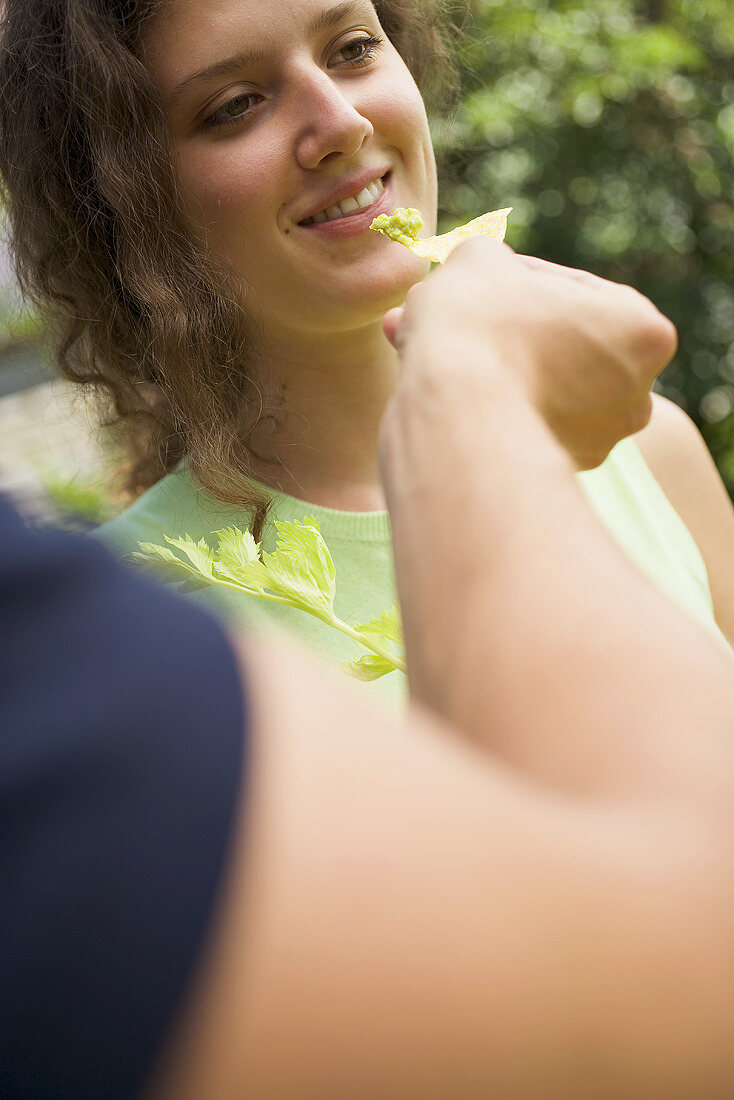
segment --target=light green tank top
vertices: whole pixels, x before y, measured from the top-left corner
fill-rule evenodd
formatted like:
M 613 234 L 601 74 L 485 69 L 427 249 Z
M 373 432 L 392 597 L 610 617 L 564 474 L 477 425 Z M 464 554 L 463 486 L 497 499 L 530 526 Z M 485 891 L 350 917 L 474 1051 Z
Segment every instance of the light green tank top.
M 694 540 L 656 482 L 632 439 L 621 442 L 600 468 L 577 476 L 595 512 L 640 569 L 672 600 L 726 644 L 715 623 L 705 566 Z M 396 598 L 388 515 L 384 512 L 356 513 L 323 508 L 274 492 L 272 513 L 263 540 L 265 550 L 273 550 L 276 533 L 271 519 L 298 520 L 314 514 L 334 560 L 337 586 L 335 612 L 348 623 L 364 622 L 390 608 Z M 163 544 L 165 536 L 191 535 L 196 541 L 203 537 L 215 544 L 213 533 L 227 526 L 247 526 L 247 515 L 215 501 L 197 487 L 183 466 L 150 489 L 119 517 L 93 533 L 120 556 L 137 551 L 140 540 Z M 288 630 L 336 666 L 364 653 L 356 643 L 300 610 L 264 603 L 244 594 L 214 588 L 195 595 L 232 625 L 274 623 Z M 367 693 L 399 708 L 407 698 L 405 675 L 394 672 L 373 683 L 358 686 Z
M 619 443 L 607 460 L 598 469 L 579 474 L 578 479 L 592 508 L 628 555 L 662 592 L 728 646 L 714 619 L 713 605 L 705 563 L 693 537 L 652 474 L 635 442 L 630 438 Z

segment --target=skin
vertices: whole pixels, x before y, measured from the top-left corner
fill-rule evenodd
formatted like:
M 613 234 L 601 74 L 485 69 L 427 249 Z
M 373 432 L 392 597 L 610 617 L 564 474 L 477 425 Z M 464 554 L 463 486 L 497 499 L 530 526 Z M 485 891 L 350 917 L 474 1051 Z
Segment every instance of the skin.
M 734 872 L 734 677 L 726 652 L 643 580 L 598 524 L 574 481 L 575 468 L 533 403 L 527 365 L 541 357 L 546 371 L 562 370 L 569 350 L 602 388 L 631 352 L 667 361 L 676 346 L 671 326 L 643 298 L 618 311 L 619 287 L 576 284 L 552 269 L 532 271 L 508 250 L 480 243 L 460 247 L 438 275 L 411 293 L 404 314 L 386 325 L 401 350 L 402 370 L 381 436 L 381 458 L 395 539 L 397 578 L 404 610 L 413 706 L 401 725 L 323 669 L 269 639 L 240 644 L 250 714 L 248 787 L 217 915 L 202 964 L 147 1095 L 155 1100 L 279 1100 L 298 1098 L 517 1100 L 723 1100 L 734 1092 Z M 471 495 L 467 540 L 452 540 L 444 503 L 463 485 Z M 484 463 L 466 463 L 467 440 L 478 411 L 490 427 L 480 441 Z M 462 356 L 450 357 L 449 322 L 460 311 Z M 554 340 L 557 307 L 566 339 Z M 492 547 L 477 568 L 476 545 Z M 526 340 L 514 336 L 521 320 L 527 321 Z M 609 351 L 596 357 L 597 331 Z M 599 617 L 606 631 L 587 629 Z
M 637 436 L 637 443 L 654 475 L 693 536 L 703 557 L 707 570 L 716 620 L 730 643 L 734 648 L 734 587 L 731 564 L 734 559 L 734 508 L 704 441 L 691 419 L 676 404 L 656 395 L 650 424 Z
M 425 275 L 430 265 L 367 229 L 353 240 L 327 240 L 297 224 L 341 180 L 364 168 L 389 169 L 392 205 L 420 207 L 430 232 L 436 227 L 436 169 L 423 102 L 410 73 L 382 30 L 369 0 L 360 0 L 332 26 L 313 34 L 308 26 L 316 16 L 337 6 L 324 0 L 172 0 L 148 31 L 144 59 L 166 103 L 183 79 L 214 61 L 228 57 L 240 42 L 263 56 L 232 75 L 188 87 L 168 108 L 178 172 L 192 229 L 240 274 L 243 303 L 260 338 L 260 375 L 281 422 L 275 434 L 261 434 L 254 448 L 276 462 L 254 471 L 265 482 L 324 505 L 366 511 L 384 506 L 377 468 L 377 433 L 382 412 L 394 385 L 397 360 L 381 329 L 384 311 L 403 301 L 410 286 Z M 220 131 L 200 129 L 200 120 L 246 94 L 233 109 L 243 120 Z M 364 64 L 354 62 L 367 49 L 354 44 L 371 36 L 385 39 Z

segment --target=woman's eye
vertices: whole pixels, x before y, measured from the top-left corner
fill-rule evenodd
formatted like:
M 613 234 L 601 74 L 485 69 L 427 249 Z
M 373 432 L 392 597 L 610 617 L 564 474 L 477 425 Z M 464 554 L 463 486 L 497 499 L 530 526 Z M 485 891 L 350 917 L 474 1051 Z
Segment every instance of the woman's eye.
M 252 109 L 256 102 L 262 100 L 262 96 L 255 93 L 243 93 L 230 100 L 201 122 L 201 129 L 221 129 L 242 122 Z M 372 36 L 356 38 L 336 52 L 342 63 L 356 68 L 368 64 L 373 60 L 383 43 L 383 38 Z
M 202 122 L 202 129 L 218 129 L 241 122 L 252 108 L 253 102 L 263 98 L 253 93 L 243 93 L 230 100 Z
M 357 38 L 343 46 L 336 54 L 347 64 L 358 65 L 368 64 L 374 57 L 383 43 L 383 38 L 370 36 Z

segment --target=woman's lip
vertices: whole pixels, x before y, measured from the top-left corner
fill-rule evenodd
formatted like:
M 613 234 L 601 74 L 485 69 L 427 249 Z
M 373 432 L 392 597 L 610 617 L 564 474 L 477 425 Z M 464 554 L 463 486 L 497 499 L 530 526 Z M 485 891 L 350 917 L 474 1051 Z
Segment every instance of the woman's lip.
M 359 235 L 369 229 L 374 218 L 392 208 L 391 172 L 383 178 L 383 190 L 376 201 L 369 207 L 354 212 L 336 220 L 306 225 L 299 224 L 298 228 L 304 231 L 328 239 L 344 239 Z

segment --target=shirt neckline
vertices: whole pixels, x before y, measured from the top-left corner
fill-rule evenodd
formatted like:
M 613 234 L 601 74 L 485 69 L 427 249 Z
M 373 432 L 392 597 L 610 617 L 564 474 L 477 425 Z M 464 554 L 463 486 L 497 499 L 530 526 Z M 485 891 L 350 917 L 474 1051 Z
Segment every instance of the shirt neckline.
M 313 516 L 317 521 L 322 535 L 355 541 L 378 542 L 390 542 L 389 514 L 386 510 L 370 511 L 346 511 L 317 505 L 271 488 L 250 477 L 250 483 L 271 498 L 272 505 L 269 517 L 269 525 L 275 519 L 288 522 L 301 521 L 306 517 Z M 175 474 L 183 479 L 205 508 L 222 516 L 230 524 L 239 517 L 239 526 L 242 522 L 242 513 L 212 498 L 193 478 L 184 460 L 176 469 Z

